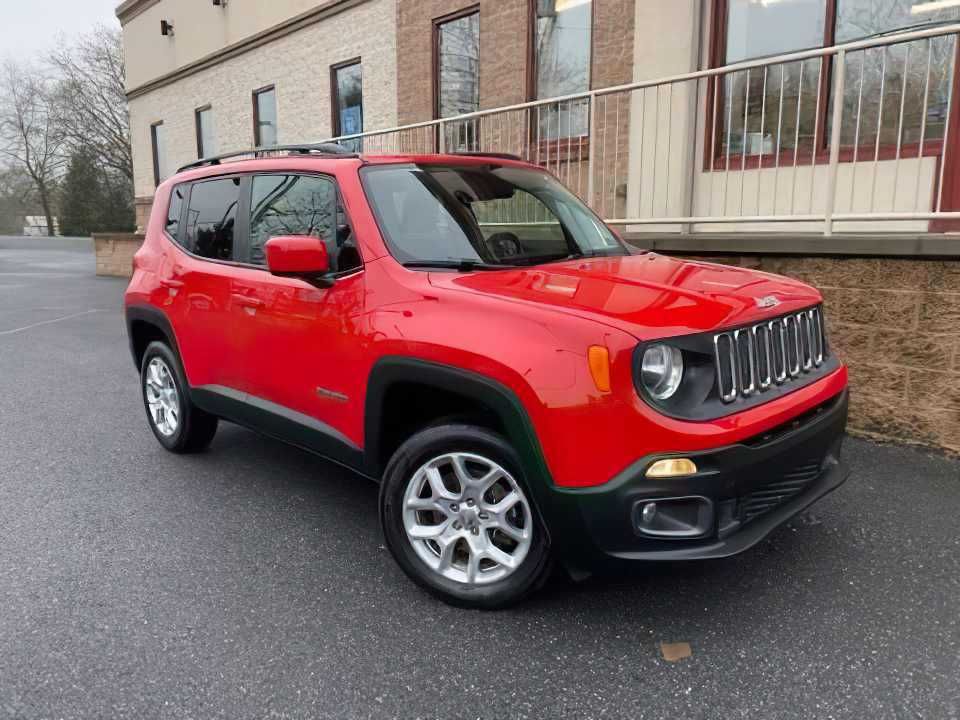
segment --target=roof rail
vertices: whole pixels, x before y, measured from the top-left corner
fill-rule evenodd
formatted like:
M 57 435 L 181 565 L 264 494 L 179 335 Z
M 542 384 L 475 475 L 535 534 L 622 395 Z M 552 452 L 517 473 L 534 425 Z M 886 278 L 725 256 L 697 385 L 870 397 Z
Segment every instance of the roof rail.
M 512 153 L 496 152 L 466 151 L 449 152 L 448 154 L 452 155 L 472 157 L 489 157 L 523 161 L 524 159 L 520 156 Z
M 200 159 L 178 168 L 177 173 L 196 168 L 221 164 L 224 160 L 241 158 L 258 159 L 279 154 L 294 155 L 316 155 L 331 158 L 355 158 L 360 156 L 337 143 L 326 142 L 322 143 L 291 145 L 281 145 L 234 151 Z

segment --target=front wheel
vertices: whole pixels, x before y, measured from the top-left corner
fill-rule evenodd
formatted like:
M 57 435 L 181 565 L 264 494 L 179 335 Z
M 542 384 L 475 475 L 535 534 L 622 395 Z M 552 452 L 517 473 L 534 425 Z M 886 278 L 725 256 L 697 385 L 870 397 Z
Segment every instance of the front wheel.
M 380 493 L 381 522 L 389 549 L 406 573 L 418 584 L 452 604 L 492 609 L 515 603 L 541 584 L 551 569 L 547 537 L 521 479 L 520 466 L 515 451 L 502 437 L 485 429 L 469 425 L 450 424 L 429 428 L 414 435 L 397 450 L 387 467 Z

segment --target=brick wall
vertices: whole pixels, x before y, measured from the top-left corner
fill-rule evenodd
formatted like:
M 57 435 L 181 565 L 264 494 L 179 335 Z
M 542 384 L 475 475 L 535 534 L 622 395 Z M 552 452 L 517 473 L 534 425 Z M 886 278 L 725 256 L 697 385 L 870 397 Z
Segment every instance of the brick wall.
M 110 233 L 93 235 L 96 263 L 96 274 L 101 276 L 130 277 L 132 273 L 132 263 L 133 257 L 142 244 L 144 236 L 140 234 L 122 233 Z
M 916 443 L 960 453 L 960 261 L 732 256 L 702 258 L 711 261 L 756 268 L 797 278 L 819 288 L 824 296 L 830 343 L 849 366 L 851 387 L 850 431 L 883 440 Z

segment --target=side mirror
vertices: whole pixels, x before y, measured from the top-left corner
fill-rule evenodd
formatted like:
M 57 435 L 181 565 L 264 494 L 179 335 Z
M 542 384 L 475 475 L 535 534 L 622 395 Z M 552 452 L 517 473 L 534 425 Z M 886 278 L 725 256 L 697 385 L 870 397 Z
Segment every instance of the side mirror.
M 273 237 L 264 244 L 268 270 L 277 276 L 300 277 L 310 280 L 316 280 L 330 271 L 330 264 L 326 245 L 321 239 L 310 236 L 291 235 Z

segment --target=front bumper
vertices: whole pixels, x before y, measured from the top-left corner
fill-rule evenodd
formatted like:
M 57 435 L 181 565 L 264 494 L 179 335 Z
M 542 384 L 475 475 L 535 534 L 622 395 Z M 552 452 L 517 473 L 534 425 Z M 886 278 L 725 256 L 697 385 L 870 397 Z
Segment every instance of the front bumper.
M 750 548 L 777 527 L 843 483 L 850 473 L 839 457 L 847 417 L 848 395 L 847 390 L 781 427 L 735 445 L 693 453 L 664 453 L 641 458 L 606 485 L 588 488 L 551 488 L 545 514 L 554 546 L 572 570 L 587 570 L 605 561 L 663 561 L 717 558 L 733 555 Z M 646 536 L 641 525 L 638 510 L 652 500 L 694 496 L 711 509 L 700 535 L 678 539 Z M 683 478 L 647 479 L 645 471 L 656 460 L 673 456 L 689 457 L 697 463 L 698 473 Z

